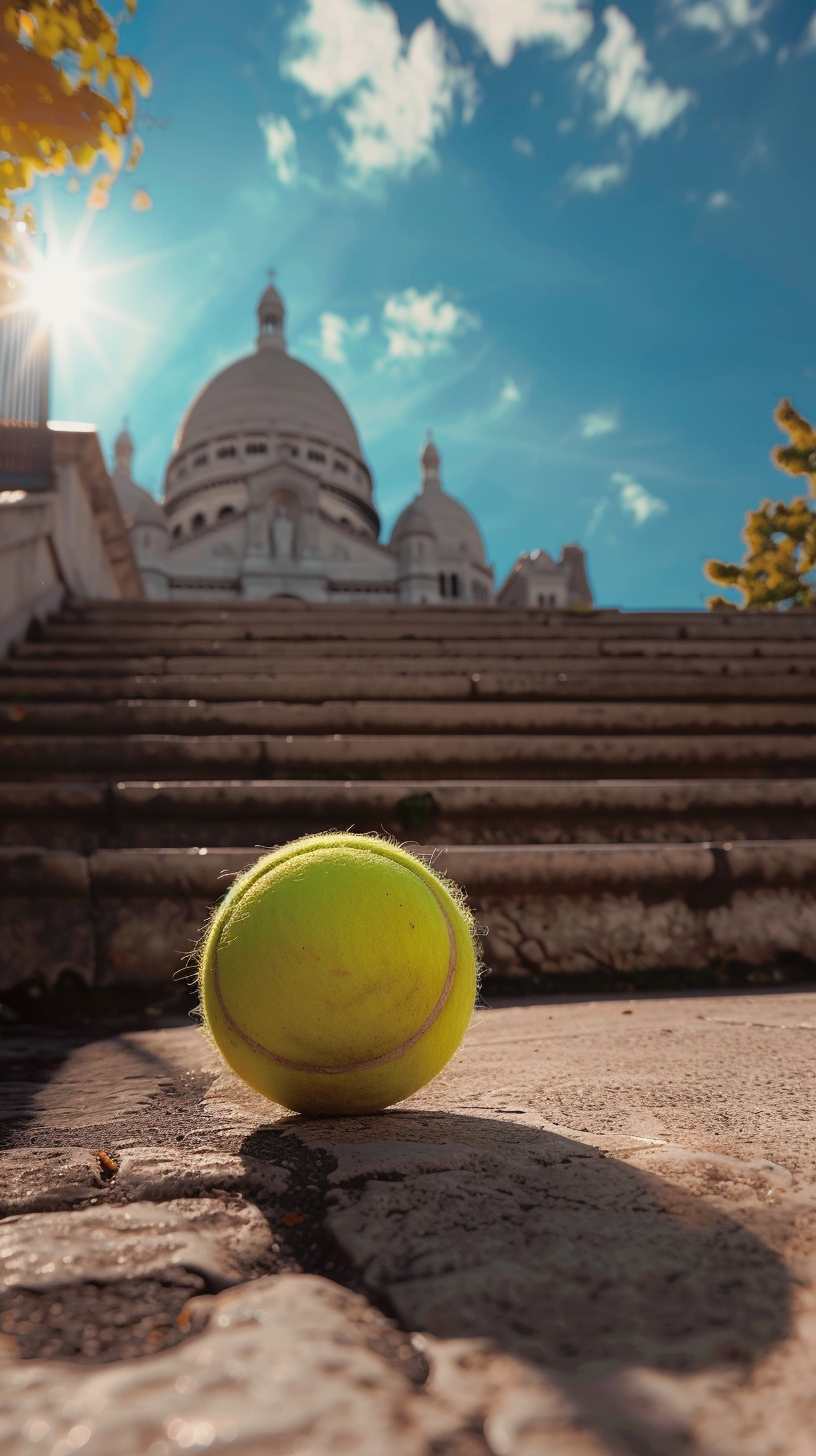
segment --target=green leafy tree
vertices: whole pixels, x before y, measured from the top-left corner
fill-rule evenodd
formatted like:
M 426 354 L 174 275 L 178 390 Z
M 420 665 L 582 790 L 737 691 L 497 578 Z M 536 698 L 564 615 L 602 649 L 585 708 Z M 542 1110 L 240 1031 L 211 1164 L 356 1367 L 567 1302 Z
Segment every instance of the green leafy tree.
M 776 410 L 774 417 L 781 430 L 787 434 L 790 443 L 774 447 L 771 457 L 777 468 L 791 475 L 807 477 L 809 496 L 797 496 L 790 502 L 764 500 L 757 509 L 747 512 L 742 538 L 748 550 L 738 565 L 710 559 L 704 568 L 708 578 L 718 585 L 738 590 L 742 595 L 741 608 L 767 609 L 816 606 L 816 583 L 810 578 L 816 567 L 816 510 L 811 502 L 816 496 L 816 430 L 793 406 L 789 400 L 783 399 Z M 721 596 L 709 598 L 708 607 L 715 610 L 735 610 L 735 603 Z
M 61 174 L 72 164 L 81 172 L 89 172 L 101 155 L 107 169 L 93 181 L 88 198 L 89 206 L 106 206 L 110 188 L 120 172 L 135 166 L 143 146 L 135 131 L 138 97 L 149 94 L 152 78 L 135 58 L 119 54 L 119 24 L 94 0 L 27 0 L 27 4 L 4 5 L 0 2 L 0 246 L 10 246 L 14 220 L 22 218 L 30 228 L 34 220 L 30 207 L 18 211 L 16 195 L 30 190 L 38 175 Z M 126 13 L 133 16 L 137 0 L 125 0 Z

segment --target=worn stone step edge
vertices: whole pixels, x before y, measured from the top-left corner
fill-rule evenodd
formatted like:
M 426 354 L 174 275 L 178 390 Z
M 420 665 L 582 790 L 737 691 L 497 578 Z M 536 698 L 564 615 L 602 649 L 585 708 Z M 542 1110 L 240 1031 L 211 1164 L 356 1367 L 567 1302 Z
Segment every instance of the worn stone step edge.
M 662 675 L 711 676 L 807 676 L 816 674 L 816 650 L 803 654 L 797 646 L 787 652 L 773 643 L 763 656 L 710 653 L 703 648 L 696 652 L 651 654 L 643 652 L 568 655 L 551 652 L 522 653 L 514 646 L 488 653 L 475 649 L 456 653 L 397 654 L 392 651 L 366 655 L 358 649 L 334 655 L 289 650 L 273 654 L 232 653 L 217 647 L 198 654 L 182 653 L 175 647 L 162 654 L 121 657 L 112 653 L 66 658 L 59 650 L 36 658 L 16 655 L 0 662 L 0 682 L 18 684 L 50 677 L 66 681 L 109 676 L 115 679 L 195 677 L 233 679 L 264 679 L 282 676 L 352 675 L 381 676 L 448 676 L 475 672 L 501 675 L 584 674 L 658 673 Z
M 727 617 L 698 612 L 616 612 L 549 613 L 536 609 L 516 612 L 465 606 L 456 609 L 408 608 L 347 611 L 335 605 L 314 607 L 282 613 L 263 604 L 235 604 L 233 608 L 203 608 L 191 603 L 130 603 L 103 604 L 81 611 L 63 610 L 51 618 L 45 630 L 116 632 L 126 630 L 178 631 L 200 628 L 239 632 L 256 629 L 283 636 L 335 634 L 341 632 L 362 637 L 401 633 L 455 637 L 471 632 L 501 635 L 525 633 L 567 638 L 604 634 L 618 636 L 645 632 L 683 638 L 702 636 L 738 640 L 745 637 L 796 636 L 804 639 L 816 637 L 816 613 L 780 614 L 746 613 Z
M 396 812 L 410 799 L 425 801 L 428 812 L 450 816 L 517 815 L 680 814 L 692 811 L 768 811 L 784 814 L 816 811 L 816 779 L 743 779 L 483 780 L 442 780 L 417 778 L 386 781 L 231 780 L 135 781 L 96 783 L 0 783 L 0 816 L 16 819 L 46 817 L 70 819 L 97 816 L 164 818 L 181 814 L 187 821 L 206 816 L 241 817 L 276 814 L 309 817 L 364 808 L 372 812 Z
M 349 773 L 363 783 L 383 774 L 430 773 L 447 770 L 448 776 L 490 775 L 507 779 L 538 769 L 548 779 L 576 776 L 597 778 L 616 769 L 661 776 L 683 769 L 709 775 L 738 769 L 776 781 L 774 774 L 810 776 L 816 764 L 816 735 L 784 734 L 655 735 L 580 735 L 490 734 L 278 736 L 218 735 L 205 736 L 146 734 L 91 736 L 37 735 L 0 737 L 0 778 L 25 774 L 52 782 L 64 780 L 68 775 L 104 773 L 118 780 L 134 776 L 171 777 L 232 773 L 249 777 L 289 778 L 330 780 Z
M 816 888 L 816 840 L 802 840 L 644 845 L 544 845 L 423 847 L 421 855 L 473 894 L 521 890 L 538 895 L 600 887 L 608 890 L 643 889 L 671 897 L 679 887 L 698 884 L 725 873 L 731 886 L 790 886 Z M 232 878 L 258 859 L 257 848 L 101 850 L 89 854 L 24 847 L 0 847 L 0 898 L 36 895 L 87 897 L 91 895 L 219 899 Z
M 120 704 L 134 699 L 238 704 L 255 701 L 309 703 L 376 700 L 497 701 L 529 700 L 650 701 L 747 702 L 767 700 L 813 702 L 816 698 L 816 674 L 777 674 L 770 685 L 767 674 L 663 674 L 656 670 L 645 673 L 458 672 L 447 675 L 370 673 L 318 675 L 304 674 L 209 676 L 180 674 L 89 679 L 24 677 L 0 679 L 0 702 L 41 701 L 73 706 L 86 702 Z
M 7 703 L 0 706 L 0 723 L 9 735 L 163 735 L 192 737 L 255 734 L 270 735 L 375 736 L 499 735 L 566 734 L 582 736 L 671 734 L 798 733 L 816 732 L 816 702 L 657 703 L 634 700 L 624 703 L 598 702 L 360 701 L 207 703 L 196 699 L 178 701 L 133 699 L 118 703 Z
M 432 639 L 395 642 L 374 640 L 364 642 L 279 640 L 271 647 L 267 643 L 239 640 L 223 643 L 214 638 L 186 651 L 175 641 L 162 643 L 161 650 L 145 651 L 132 643 L 42 642 L 17 642 L 0 666 L 4 672 L 47 672 L 58 666 L 65 672 L 107 672 L 114 664 L 120 672 L 164 672 L 169 662 L 175 670 L 192 670 L 178 665 L 224 663 L 229 672 L 236 660 L 248 664 L 241 670 L 248 671 L 253 661 L 302 662 L 345 665 L 349 656 L 363 657 L 367 666 L 372 660 L 397 658 L 411 663 L 453 665 L 468 657 L 498 657 L 502 665 L 512 658 L 524 664 L 562 659 L 579 665 L 625 665 L 630 662 L 669 663 L 700 660 L 764 663 L 810 661 L 816 656 L 816 638 L 804 643 L 793 640 L 744 641 L 646 641 L 635 639 L 617 645 L 609 641 L 556 643 L 517 639 L 481 641 L 470 639 L 448 644 Z

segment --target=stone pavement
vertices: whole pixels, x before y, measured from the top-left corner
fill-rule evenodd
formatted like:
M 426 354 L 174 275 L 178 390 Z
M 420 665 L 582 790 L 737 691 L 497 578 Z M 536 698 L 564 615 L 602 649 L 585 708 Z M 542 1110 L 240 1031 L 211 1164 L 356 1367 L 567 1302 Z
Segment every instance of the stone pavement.
M 816 1123 L 814 1119 L 816 992 L 798 992 L 526 1004 L 478 1011 L 461 1053 L 433 1085 L 385 1115 L 332 1121 L 294 1117 L 257 1097 L 226 1072 L 194 1027 L 168 1025 L 99 1038 L 19 1031 L 0 1044 L 4 1118 L 0 1160 L 0 1453 L 4 1456 L 168 1456 L 188 1450 L 283 1456 L 603 1456 L 809 1456 L 816 1451 Z

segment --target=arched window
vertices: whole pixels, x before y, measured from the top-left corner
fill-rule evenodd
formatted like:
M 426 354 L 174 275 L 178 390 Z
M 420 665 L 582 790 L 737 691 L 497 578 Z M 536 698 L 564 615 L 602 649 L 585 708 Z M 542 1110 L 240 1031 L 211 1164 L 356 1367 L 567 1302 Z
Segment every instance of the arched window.
M 180 524 L 176 524 L 172 530 L 172 538 L 175 540 L 180 540 L 182 533 L 182 528 Z
M 199 512 L 193 516 L 191 524 L 193 531 L 200 531 L 206 524 L 206 518 L 204 514 Z
M 235 507 L 230 504 L 225 504 L 219 509 L 218 518 L 220 521 L 224 521 L 235 515 Z
M 446 578 L 444 573 L 439 573 L 439 587 L 440 595 L 444 598 L 447 594 L 447 587 Z
M 452 572 L 450 580 L 451 596 L 457 599 L 460 595 L 460 583 L 458 575 Z

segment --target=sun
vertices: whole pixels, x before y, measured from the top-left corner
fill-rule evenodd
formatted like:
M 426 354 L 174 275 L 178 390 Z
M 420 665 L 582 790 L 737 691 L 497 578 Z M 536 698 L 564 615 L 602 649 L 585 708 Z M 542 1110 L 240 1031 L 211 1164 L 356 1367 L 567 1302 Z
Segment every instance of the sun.
M 25 280 L 25 294 L 46 325 L 56 329 L 81 322 L 92 306 L 91 291 L 91 276 L 71 254 L 55 250 L 47 254 L 35 254 Z

